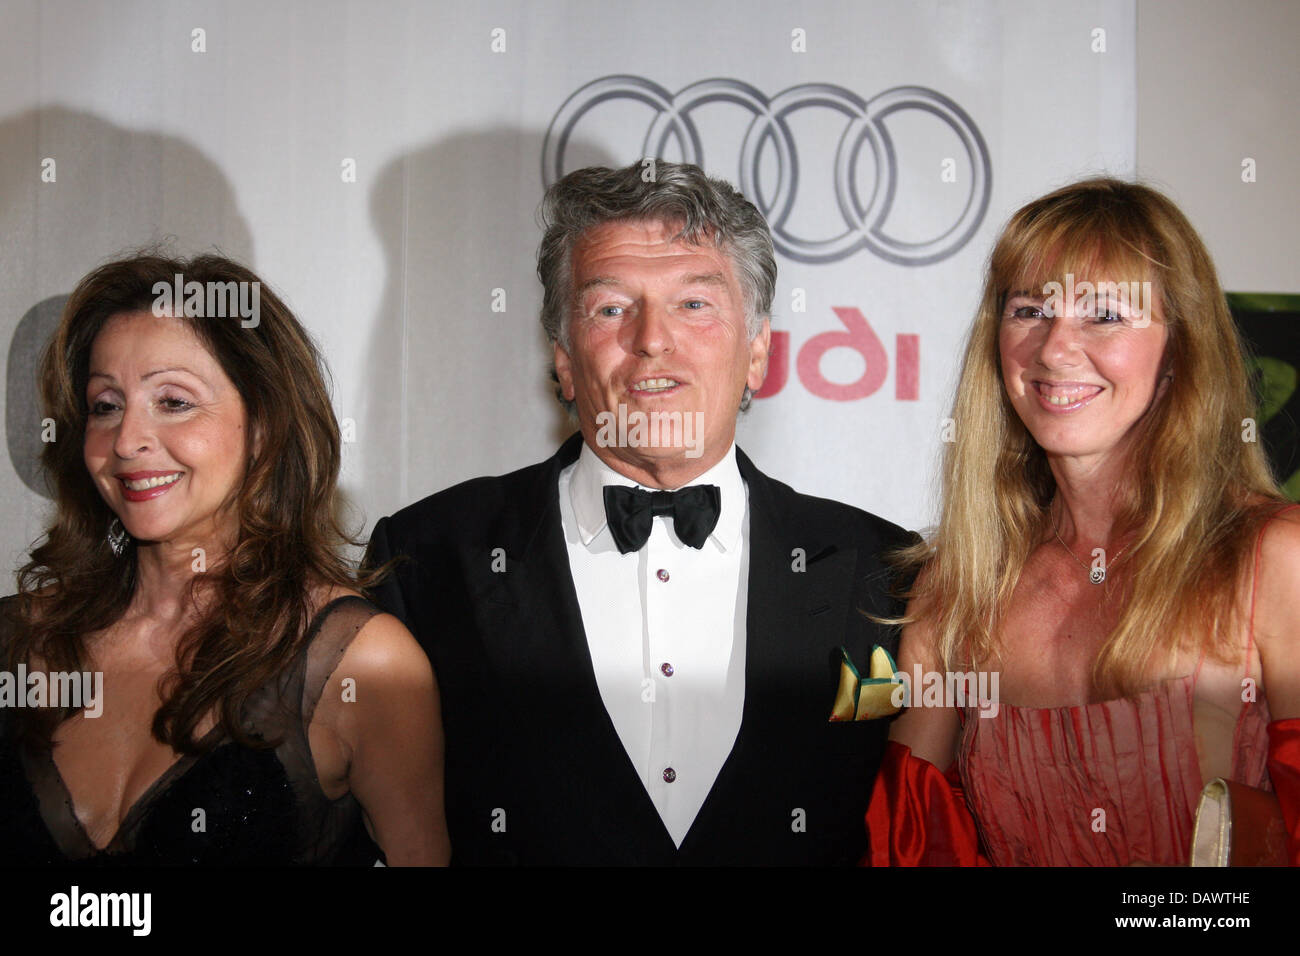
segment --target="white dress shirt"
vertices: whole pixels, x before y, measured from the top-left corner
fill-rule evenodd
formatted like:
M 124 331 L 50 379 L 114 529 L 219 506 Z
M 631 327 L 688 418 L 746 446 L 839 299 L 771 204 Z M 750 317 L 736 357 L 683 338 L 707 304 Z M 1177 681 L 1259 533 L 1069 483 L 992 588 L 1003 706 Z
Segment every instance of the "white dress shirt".
M 719 521 L 699 551 L 682 543 L 674 533 L 671 515 L 654 517 L 649 539 L 639 551 L 620 555 L 607 526 L 602 488 L 609 484 L 638 487 L 637 483 L 613 471 L 585 443 L 577 461 L 562 471 L 558 487 L 562 521 L 576 593 L 601 698 L 622 743 L 672 839 L 680 847 L 734 744 L 742 719 L 746 644 L 749 518 L 747 488 L 738 470 L 734 443 L 717 465 L 687 484 L 716 484 L 722 493 Z

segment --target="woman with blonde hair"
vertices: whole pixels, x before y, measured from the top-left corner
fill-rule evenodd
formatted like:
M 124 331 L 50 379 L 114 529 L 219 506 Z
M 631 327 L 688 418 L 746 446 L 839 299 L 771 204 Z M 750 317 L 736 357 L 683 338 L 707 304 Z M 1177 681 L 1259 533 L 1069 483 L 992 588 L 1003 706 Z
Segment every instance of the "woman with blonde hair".
M 902 556 L 918 573 L 904 621 L 899 667 L 903 674 L 997 672 L 997 701 L 938 700 L 913 688 L 910 706 L 895 722 L 867 817 L 871 864 L 1113 865 L 1187 863 L 1199 795 L 1214 777 L 1278 795 L 1291 863 L 1300 863 L 1300 512 L 1288 508 L 1249 429 L 1255 409 L 1242 350 L 1211 260 L 1195 231 L 1174 204 L 1150 187 L 1095 178 L 1059 189 L 1017 211 L 996 244 L 965 355 L 954 407 L 955 440 L 945 451 L 941 520 L 932 538 Z

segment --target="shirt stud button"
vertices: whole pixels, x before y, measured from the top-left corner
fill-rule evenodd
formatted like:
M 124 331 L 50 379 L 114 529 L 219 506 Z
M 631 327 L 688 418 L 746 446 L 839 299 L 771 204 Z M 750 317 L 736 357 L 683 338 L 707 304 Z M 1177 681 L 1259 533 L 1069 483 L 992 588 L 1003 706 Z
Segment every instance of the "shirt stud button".
M 669 767 L 663 771 L 663 780 L 667 783 L 671 783 L 675 781 L 677 775 L 673 768 Z
M 666 662 L 661 664 L 660 670 L 664 676 L 671 677 L 674 673 L 674 667 L 669 663 Z
M 670 577 L 668 570 L 660 568 L 657 572 L 657 577 L 661 582 L 665 582 L 669 581 Z

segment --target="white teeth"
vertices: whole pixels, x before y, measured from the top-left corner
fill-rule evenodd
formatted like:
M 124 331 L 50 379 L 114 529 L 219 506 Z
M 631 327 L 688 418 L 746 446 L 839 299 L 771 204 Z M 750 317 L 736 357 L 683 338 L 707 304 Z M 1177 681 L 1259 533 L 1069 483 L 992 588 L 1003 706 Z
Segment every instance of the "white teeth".
M 657 378 L 640 381 L 634 384 L 633 388 L 637 390 L 661 390 L 673 387 L 679 384 L 676 380 L 665 378 Z
M 1039 384 L 1039 391 L 1043 398 L 1050 404 L 1060 407 L 1069 406 L 1096 393 L 1086 386 L 1079 386 L 1063 388 L 1043 384 Z
M 177 473 L 167 476 L 162 476 L 138 480 L 124 481 L 125 487 L 129 490 L 138 492 L 173 483 L 179 480 L 183 473 Z

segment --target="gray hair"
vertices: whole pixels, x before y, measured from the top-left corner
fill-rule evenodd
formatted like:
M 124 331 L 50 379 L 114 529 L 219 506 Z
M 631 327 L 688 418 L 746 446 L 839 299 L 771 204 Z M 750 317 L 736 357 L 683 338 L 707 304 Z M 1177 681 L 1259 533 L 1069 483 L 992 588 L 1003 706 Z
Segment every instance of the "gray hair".
M 651 220 L 680 227 L 674 239 L 694 244 L 710 243 L 729 254 L 743 296 L 747 331 L 751 340 L 760 332 L 763 319 L 770 317 L 777 272 L 773 243 L 768 226 L 758 209 L 726 181 L 708 177 L 698 166 L 646 159 L 619 169 L 592 166 L 574 171 L 548 187 L 537 214 L 544 233 L 537 255 L 537 273 L 544 290 L 540 319 L 549 342 L 569 349 L 568 322 L 573 307 L 571 263 L 573 247 L 587 230 L 610 222 Z M 747 386 L 741 408 L 747 408 L 752 391 Z M 572 412 L 572 403 L 560 399 Z

